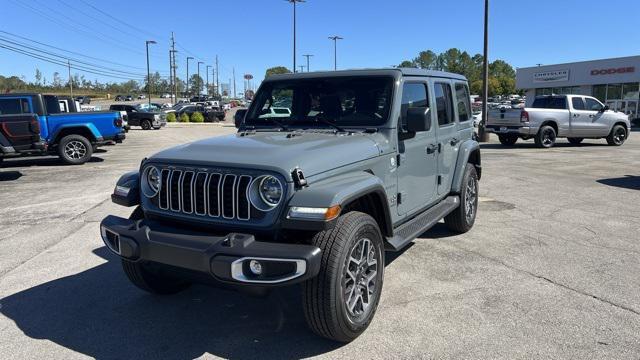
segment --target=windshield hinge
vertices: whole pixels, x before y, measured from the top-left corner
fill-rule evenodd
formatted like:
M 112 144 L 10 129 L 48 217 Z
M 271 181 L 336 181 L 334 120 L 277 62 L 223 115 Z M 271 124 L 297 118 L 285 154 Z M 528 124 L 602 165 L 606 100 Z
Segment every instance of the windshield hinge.
M 295 168 L 292 172 L 292 177 L 295 187 L 299 189 L 303 188 L 308 186 L 308 184 L 301 169 L 297 168 Z

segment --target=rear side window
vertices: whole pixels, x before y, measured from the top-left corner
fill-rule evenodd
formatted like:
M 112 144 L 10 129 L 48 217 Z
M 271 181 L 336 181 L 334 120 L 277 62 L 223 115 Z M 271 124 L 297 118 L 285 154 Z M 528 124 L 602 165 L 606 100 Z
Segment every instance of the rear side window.
M 471 119 L 471 115 L 470 96 L 468 88 L 466 84 L 460 83 L 456 83 L 455 86 L 456 98 L 458 114 L 458 119 L 460 122 L 467 121 Z
M 0 99 L 0 115 L 8 115 L 17 114 L 30 113 L 29 102 L 25 99 Z
M 585 105 L 583 99 L 579 97 L 575 97 L 573 98 L 572 99 L 572 103 L 573 109 L 578 110 L 585 110 Z
M 425 108 L 429 107 L 428 99 L 427 94 L 427 85 L 424 83 L 405 83 L 403 86 L 403 91 L 401 107 L 402 127 L 404 129 L 406 129 L 406 116 L 409 108 Z
M 49 114 L 57 114 L 61 112 L 61 108 L 59 103 L 57 97 L 53 96 L 44 96 L 44 99 L 48 115 Z
M 436 100 L 438 123 L 441 126 L 450 124 L 454 122 L 453 115 L 453 108 L 451 88 L 449 84 L 443 83 L 435 83 L 434 89 Z
M 536 98 L 532 104 L 532 108 L 555 109 L 567 109 L 566 97 L 555 97 L 550 96 L 544 97 Z
M 600 111 L 603 105 L 594 99 L 590 98 L 585 98 L 586 108 L 587 110 L 596 111 Z

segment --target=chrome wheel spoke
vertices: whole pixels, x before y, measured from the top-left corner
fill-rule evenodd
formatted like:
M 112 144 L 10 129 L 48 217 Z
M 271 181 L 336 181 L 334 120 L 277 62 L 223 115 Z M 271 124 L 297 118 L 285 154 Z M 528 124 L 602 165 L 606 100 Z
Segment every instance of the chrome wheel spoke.
M 371 240 L 366 237 L 357 241 L 351 248 L 349 255 L 346 260 L 342 280 L 345 306 L 349 315 L 358 317 L 366 313 L 373 300 L 376 295 L 377 286 L 376 282 L 378 266 L 377 252 Z

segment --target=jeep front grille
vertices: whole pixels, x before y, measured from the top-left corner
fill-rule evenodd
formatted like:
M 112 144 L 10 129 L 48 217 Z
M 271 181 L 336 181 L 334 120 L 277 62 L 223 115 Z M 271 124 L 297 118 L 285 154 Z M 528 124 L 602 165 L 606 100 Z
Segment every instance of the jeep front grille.
M 251 220 L 251 206 L 247 192 L 253 178 L 247 175 L 225 174 L 164 168 L 161 173 L 161 187 L 158 199 L 158 207 L 163 210 L 206 217 L 243 220 Z

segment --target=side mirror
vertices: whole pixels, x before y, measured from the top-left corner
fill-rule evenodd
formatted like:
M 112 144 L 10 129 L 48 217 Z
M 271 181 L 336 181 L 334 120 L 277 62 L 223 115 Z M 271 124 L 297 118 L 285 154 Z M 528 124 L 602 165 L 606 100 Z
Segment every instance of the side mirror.
M 236 114 L 234 115 L 234 119 L 235 127 L 238 128 L 239 128 L 243 121 L 246 115 L 247 111 L 246 109 L 239 109 L 241 110 L 237 110 Z
M 600 112 L 606 112 L 604 111 L 610 110 L 610 109 L 609 105 L 604 105 L 600 110 Z
M 429 131 L 431 127 L 431 123 L 430 108 L 410 108 L 407 110 L 406 121 L 406 130 L 412 133 L 425 131 Z

